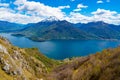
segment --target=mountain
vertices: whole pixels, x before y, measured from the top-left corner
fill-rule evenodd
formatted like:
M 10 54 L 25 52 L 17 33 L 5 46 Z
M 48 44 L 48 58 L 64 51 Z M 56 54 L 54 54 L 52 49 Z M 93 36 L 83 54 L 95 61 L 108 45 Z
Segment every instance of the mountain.
M 24 26 L 20 24 L 12 23 L 5 21 L 0 21 L 0 32 L 11 32 L 25 28 Z
M 81 24 L 83 25 L 79 24 L 81 25 L 77 24 L 77 27 L 79 25 L 80 30 L 82 30 L 95 35 L 102 38 L 103 39 L 120 39 L 120 26 L 109 24 L 105 23 L 100 21 L 101 22 L 93 22 L 86 24 Z
M 97 37 L 93 34 L 88 34 L 87 32 L 83 31 L 76 27 L 75 28 L 73 24 L 68 22 L 64 20 L 62 21 L 60 21 L 56 20 L 58 21 L 54 21 L 50 22 L 52 21 L 48 21 L 42 22 L 44 21 L 34 24 L 29 24 L 26 26 L 28 27 L 19 32 L 13 35 L 22 35 L 27 37 L 33 40 L 41 41 L 42 40 L 47 40 L 62 39 L 85 39 L 83 40 L 88 39 L 98 39 L 98 37 Z
M 18 32 L 12 35 L 18 36 L 21 35 L 27 37 L 32 40 L 37 41 L 53 40 L 60 39 L 76 39 L 80 40 L 101 39 L 120 39 L 120 26 L 105 23 L 101 21 L 97 22 L 92 22 L 85 24 L 80 23 L 74 24 L 70 23 L 66 21 L 65 20 L 61 21 L 53 17 L 51 18 L 49 18 L 37 23 L 29 24 L 25 26 L 27 27 Z
M 98 52 L 95 54 L 84 57 L 78 57 L 69 59 L 61 60 L 63 61 L 55 60 L 51 59 L 45 56 L 38 51 L 38 49 L 34 48 L 21 48 L 14 46 L 6 39 L 2 37 L 0 37 L 0 80 L 119 80 L 120 78 L 120 47 L 113 49 L 108 49 L 101 51 L 103 52 Z
M 55 16 L 51 16 L 41 21 L 42 22 L 49 22 L 60 21 L 60 20 L 55 17 Z

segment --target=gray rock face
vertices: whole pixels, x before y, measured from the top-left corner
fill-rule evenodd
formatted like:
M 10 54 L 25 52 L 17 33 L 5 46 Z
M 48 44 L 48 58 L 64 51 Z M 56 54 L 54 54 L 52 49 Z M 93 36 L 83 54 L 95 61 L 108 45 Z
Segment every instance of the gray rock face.
M 7 63 L 6 62 L 3 68 L 4 71 L 8 73 L 9 73 L 10 69 L 10 65 Z
M 6 48 L 0 44 L 0 52 L 8 53 L 8 52 Z
M 22 75 L 22 71 L 19 69 L 18 69 L 13 72 L 17 73 L 14 75 Z

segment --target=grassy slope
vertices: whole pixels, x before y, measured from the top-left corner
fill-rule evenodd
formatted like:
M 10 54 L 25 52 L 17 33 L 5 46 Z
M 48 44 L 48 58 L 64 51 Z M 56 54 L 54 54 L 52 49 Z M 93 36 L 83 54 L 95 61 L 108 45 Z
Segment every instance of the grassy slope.
M 37 50 L 39 49 L 33 48 L 28 48 L 24 49 L 16 47 L 12 45 L 6 40 L 4 38 L 0 38 L 0 46 L 2 46 L 2 48 L 0 48 L 0 73 L 1 77 L 0 75 L 0 80 L 12 80 L 14 79 L 21 80 L 25 79 L 30 80 L 34 80 L 44 78 L 47 73 L 49 72 L 55 67 L 60 64 L 60 61 L 55 61 L 57 60 L 50 59 L 43 55 Z M 9 70 L 5 70 L 3 69 L 6 65 L 7 63 L 9 66 Z M 5 49 L 6 51 L 6 52 L 4 51 Z
M 25 80 L 23 79 L 30 80 L 38 80 L 36 79 L 45 80 L 120 80 L 120 47 L 113 49 L 107 49 L 92 55 L 85 57 L 81 57 L 75 58 L 71 60 L 66 62 L 62 62 L 50 59 L 40 53 L 39 52 L 36 48 L 26 48 L 24 49 L 16 47 L 10 44 L 6 39 L 2 38 L 0 38 L 0 80 Z M 8 70 L 3 70 L 4 66 L 6 66 L 6 63 L 10 66 Z M 1 47 L 2 44 L 2 49 Z
M 99 52 L 93 55 L 91 55 L 87 57 L 76 58 L 74 59 L 70 62 L 62 65 L 58 67 L 52 71 L 47 79 L 48 80 L 120 80 L 120 47 L 117 48 L 113 49 L 111 49 L 103 50 L 103 51 L 99 53 Z

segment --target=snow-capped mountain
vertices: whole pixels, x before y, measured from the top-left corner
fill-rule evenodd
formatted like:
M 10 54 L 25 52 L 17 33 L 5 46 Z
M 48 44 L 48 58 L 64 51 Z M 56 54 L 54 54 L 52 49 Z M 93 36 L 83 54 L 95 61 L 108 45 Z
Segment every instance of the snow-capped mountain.
M 61 21 L 59 19 L 54 16 L 51 16 L 41 21 L 42 22 L 50 22 L 57 21 Z

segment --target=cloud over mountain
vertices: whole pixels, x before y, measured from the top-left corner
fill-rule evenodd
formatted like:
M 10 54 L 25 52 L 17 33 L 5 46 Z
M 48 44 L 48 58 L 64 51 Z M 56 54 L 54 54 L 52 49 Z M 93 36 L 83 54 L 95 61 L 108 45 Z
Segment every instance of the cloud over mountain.
M 81 11 L 89 9 L 89 6 L 87 5 L 83 5 L 82 3 L 78 4 L 75 5 L 78 6 L 74 9 L 70 9 L 73 7 L 70 5 L 62 5 L 54 7 L 49 5 L 47 5 L 43 3 L 34 1 L 22 0 L 17 0 L 11 3 L 0 3 L 0 20 L 12 22 L 25 24 L 30 23 L 34 23 L 39 22 L 51 16 L 54 16 L 60 20 L 66 20 L 73 23 L 86 23 L 96 21 L 103 21 L 107 23 L 114 24 L 118 24 L 116 25 L 120 24 L 120 14 L 117 12 L 113 10 L 105 9 L 101 8 L 97 8 L 97 10 L 92 11 L 88 14 L 90 15 L 83 14 Z M 70 10 L 71 10 L 70 13 L 65 12 L 64 10 L 67 10 L 65 9 Z M 10 6 L 14 6 L 15 7 L 10 7 Z M 98 1 L 99 3 L 102 1 Z
M 101 21 L 111 24 L 120 25 L 120 14 L 115 11 L 112 11 L 98 8 L 96 11 L 92 12 L 91 11 L 92 16 L 86 16 L 80 13 L 76 12 L 71 12 L 69 17 L 66 19 L 71 22 L 77 23 L 81 22 L 82 23 L 94 22 Z

